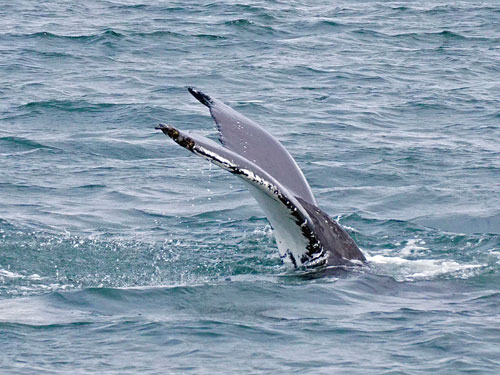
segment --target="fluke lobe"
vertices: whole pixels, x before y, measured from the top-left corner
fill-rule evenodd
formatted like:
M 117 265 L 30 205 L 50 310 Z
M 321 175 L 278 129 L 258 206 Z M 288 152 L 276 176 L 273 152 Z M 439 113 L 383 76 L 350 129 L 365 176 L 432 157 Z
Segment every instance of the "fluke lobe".
M 188 88 L 189 92 L 203 104 L 207 106 L 218 128 L 220 144 L 200 135 L 186 133 L 171 126 L 161 124 L 157 127 L 177 143 L 195 154 L 240 177 L 265 213 L 273 229 L 280 255 L 284 262 L 292 265 L 296 268 L 321 268 L 330 266 L 363 265 L 366 259 L 350 236 L 339 224 L 318 208 L 311 189 L 298 165 L 286 149 L 266 131 L 254 122 L 223 103 L 193 88 Z

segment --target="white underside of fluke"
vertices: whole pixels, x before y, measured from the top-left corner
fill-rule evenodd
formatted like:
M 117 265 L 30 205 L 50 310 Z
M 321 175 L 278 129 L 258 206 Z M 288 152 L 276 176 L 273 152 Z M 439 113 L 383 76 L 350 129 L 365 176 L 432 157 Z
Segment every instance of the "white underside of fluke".
M 273 233 L 277 243 L 279 254 L 285 263 L 294 267 L 311 266 L 322 261 L 328 255 L 325 253 L 304 265 L 301 260 L 307 251 L 307 247 L 310 243 L 310 239 L 305 236 L 302 228 L 310 223 L 310 219 L 307 213 L 302 207 L 298 201 L 291 196 L 283 187 L 279 187 L 252 171 L 241 167 L 229 159 L 225 158 L 219 154 L 204 147 L 197 143 L 191 150 L 196 154 L 212 162 L 220 167 L 233 173 L 240 177 L 267 217 L 273 229 Z M 297 217 L 294 213 L 299 210 L 303 219 L 299 224 Z M 286 199 L 287 206 L 283 203 L 281 199 Z
M 273 233 L 277 243 L 279 254 L 285 263 L 291 266 L 303 266 L 300 260 L 304 253 L 309 242 L 302 232 L 301 228 L 296 221 L 289 209 L 278 200 L 272 197 L 261 189 L 248 182 L 243 180 L 248 189 L 264 212 L 273 229 Z M 292 254 L 296 264 L 293 264 L 290 254 Z

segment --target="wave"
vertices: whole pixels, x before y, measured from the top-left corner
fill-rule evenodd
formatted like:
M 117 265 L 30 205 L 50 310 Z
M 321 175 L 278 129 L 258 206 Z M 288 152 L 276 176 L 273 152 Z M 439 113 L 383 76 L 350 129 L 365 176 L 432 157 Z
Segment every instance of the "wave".
M 440 230 L 452 233 L 469 234 L 483 234 L 496 235 L 500 234 L 500 212 L 487 212 L 482 215 L 474 215 L 463 213 L 451 213 L 429 216 L 430 215 L 423 216 L 413 219 L 414 222 L 424 225 L 428 227 L 436 228 Z
M 25 104 L 18 107 L 19 110 L 28 110 L 33 111 L 49 109 L 56 109 L 68 112 L 97 112 L 119 106 L 123 106 L 121 104 L 109 103 L 93 103 L 83 100 L 46 100 L 42 101 L 37 101 L 29 102 Z
M 483 41 L 496 42 L 500 39 L 496 37 L 491 37 L 474 36 L 464 35 L 454 31 L 446 30 L 431 32 L 426 31 L 424 32 L 410 32 L 396 33 L 394 34 L 386 32 L 382 32 L 370 29 L 361 28 L 350 31 L 355 34 L 371 36 L 375 38 L 410 39 L 427 41 L 434 39 L 456 41 Z
M 105 41 L 118 40 L 126 36 L 119 32 L 115 31 L 111 29 L 108 29 L 100 33 L 85 35 L 63 35 L 45 31 L 38 32 L 26 34 L 3 34 L 2 37 L 10 37 L 18 39 L 23 39 L 54 40 L 59 40 L 73 42 L 82 42 L 91 44 L 96 42 Z
M 24 149 L 29 149 L 27 150 L 36 149 L 59 150 L 59 149 L 36 142 L 22 137 L 12 136 L 8 136 L 6 137 L 0 137 L 0 143 L 5 143 L 8 145 L 14 145 L 18 147 L 22 147 Z
M 155 31 L 147 32 L 131 33 L 130 36 L 133 37 L 139 37 L 147 39 L 152 38 L 161 39 L 170 37 L 179 38 L 187 38 L 192 37 L 200 39 L 215 40 L 225 40 L 228 38 L 222 35 L 203 33 L 198 34 L 194 33 L 195 34 L 183 33 L 175 32 L 167 30 L 157 30 Z
M 422 10 L 423 13 L 431 14 L 435 14 L 448 13 L 454 14 L 462 12 L 465 12 L 469 13 L 475 11 L 500 12 L 500 8 L 496 7 L 492 7 L 485 4 L 478 5 L 481 3 L 475 4 L 467 4 L 467 6 L 460 6 L 459 4 L 449 5 L 441 5 L 435 6 L 431 8 Z
M 234 26 L 248 26 L 255 25 L 255 22 L 245 19 L 237 19 L 233 20 L 224 22 L 225 25 Z
M 261 6 L 254 4 L 228 3 L 218 2 L 214 2 L 208 4 L 203 7 L 208 10 L 212 10 L 216 12 L 221 12 L 229 14 L 248 14 L 253 17 L 257 17 L 260 19 L 269 21 L 277 19 L 273 14 L 273 10 L 266 7 L 268 6 Z
M 228 21 L 223 22 L 224 25 L 233 28 L 241 30 L 245 30 L 262 33 L 268 35 L 276 33 L 278 31 L 274 27 L 267 25 L 260 24 L 252 20 L 244 18 L 239 18 Z
M 428 41 L 430 39 L 440 39 L 454 41 L 481 41 L 498 42 L 500 39 L 496 37 L 488 37 L 474 36 L 464 35 L 453 31 L 447 30 L 441 30 L 443 31 L 429 32 L 415 32 L 392 34 L 387 34 L 387 36 L 395 38 L 410 38 L 424 40 Z
M 408 38 L 406 37 L 415 38 L 433 38 L 438 37 L 446 39 L 464 40 L 469 39 L 465 36 L 458 33 L 446 30 L 436 32 L 423 32 L 419 33 L 415 32 L 404 33 L 392 34 L 386 35 L 395 38 Z

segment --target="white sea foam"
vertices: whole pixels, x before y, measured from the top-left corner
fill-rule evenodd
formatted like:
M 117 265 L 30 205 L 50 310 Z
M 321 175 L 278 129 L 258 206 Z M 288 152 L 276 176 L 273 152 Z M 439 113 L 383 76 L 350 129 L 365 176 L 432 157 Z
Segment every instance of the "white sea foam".
M 273 236 L 273 232 L 271 227 L 270 225 L 266 225 L 265 227 L 259 228 L 254 229 L 253 234 L 254 235 L 256 235 L 264 237 L 271 237 Z
M 497 260 L 496 263 L 499 264 L 500 264 L 500 250 L 492 250 L 494 249 L 490 250 L 489 249 L 488 254 L 490 254 L 493 258 L 494 256 Z
M 42 277 L 35 273 L 28 275 L 21 273 L 14 272 L 9 270 L 0 268 L 0 287 L 4 284 L 9 284 L 13 283 L 17 286 L 6 291 L 8 295 L 16 295 L 16 296 L 37 294 L 49 291 L 56 291 L 73 289 L 75 285 L 68 284 L 48 283 L 46 277 Z
M 433 259 L 421 259 L 411 260 L 395 256 L 373 255 L 365 254 L 372 270 L 378 274 L 392 277 L 398 281 L 405 281 L 428 280 L 448 275 L 459 278 L 468 278 L 473 276 L 482 268 L 486 267 L 486 264 L 462 264 L 453 260 Z
M 414 239 L 409 239 L 406 244 L 400 252 L 402 256 L 415 256 L 424 254 L 429 250 L 427 247 L 421 246 L 426 244 L 424 240 L 416 238 Z
M 24 279 L 36 281 L 41 280 L 43 279 L 37 274 L 28 275 L 24 275 L 4 269 L 0 269 L 0 280 L 4 279 Z
M 9 271 L 4 269 L 0 269 L 0 278 L 7 278 L 11 279 L 24 278 L 24 276 L 14 272 Z

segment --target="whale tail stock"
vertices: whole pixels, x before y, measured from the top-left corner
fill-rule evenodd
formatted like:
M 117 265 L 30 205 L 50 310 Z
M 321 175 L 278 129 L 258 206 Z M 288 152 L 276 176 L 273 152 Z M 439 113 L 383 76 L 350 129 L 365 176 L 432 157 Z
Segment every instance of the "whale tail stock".
M 195 154 L 240 177 L 263 210 L 273 229 L 280 255 L 284 262 L 292 265 L 296 268 L 307 268 L 331 266 L 363 264 L 366 259 L 348 233 L 317 206 L 313 193 L 302 172 L 288 151 L 270 134 L 254 122 L 218 100 L 190 87 L 189 91 L 195 98 L 208 107 L 218 129 L 220 144 L 200 135 L 187 133 L 169 125 L 160 124 L 157 128 L 177 143 Z

